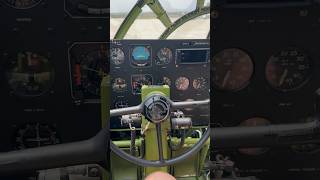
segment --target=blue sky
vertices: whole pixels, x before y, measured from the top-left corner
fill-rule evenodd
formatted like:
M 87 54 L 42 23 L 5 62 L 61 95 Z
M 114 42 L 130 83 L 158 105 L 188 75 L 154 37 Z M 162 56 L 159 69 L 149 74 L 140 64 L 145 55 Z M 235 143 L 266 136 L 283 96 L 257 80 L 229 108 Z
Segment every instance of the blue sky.
M 196 0 L 159 0 L 164 7 L 168 12 L 188 12 L 193 9 L 194 9 L 196 4 Z M 133 6 L 137 1 L 138 0 L 110 0 L 110 12 L 113 13 L 127 13 Z M 147 12 L 149 11 L 149 8 L 144 8 L 144 11 Z M 209 2 L 211 0 L 206 0 L 206 2 Z

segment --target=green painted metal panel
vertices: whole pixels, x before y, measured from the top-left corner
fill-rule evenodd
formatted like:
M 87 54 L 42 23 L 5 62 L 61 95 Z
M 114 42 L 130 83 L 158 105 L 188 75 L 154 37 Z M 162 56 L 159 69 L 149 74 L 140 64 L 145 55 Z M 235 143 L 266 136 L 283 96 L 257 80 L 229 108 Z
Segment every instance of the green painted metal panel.
M 144 118 L 143 116 L 142 121 L 142 129 L 148 128 L 145 132 L 145 157 L 146 160 L 157 160 L 159 159 L 158 150 L 157 139 L 156 128 L 154 124 L 150 123 L 148 124 L 149 121 Z M 165 85 L 163 86 L 143 86 L 141 92 L 142 92 L 141 97 L 143 102 L 148 96 L 149 96 L 156 93 L 161 94 L 167 97 L 170 97 L 170 90 L 169 86 Z M 162 135 L 163 157 L 166 159 L 170 158 L 168 149 L 169 149 L 167 141 L 167 133 L 171 126 L 169 120 L 167 120 L 161 124 L 162 134 Z M 157 168 L 153 167 L 147 167 L 144 171 L 145 176 L 146 176 L 153 172 L 158 171 L 168 172 L 170 168 L 166 167 Z

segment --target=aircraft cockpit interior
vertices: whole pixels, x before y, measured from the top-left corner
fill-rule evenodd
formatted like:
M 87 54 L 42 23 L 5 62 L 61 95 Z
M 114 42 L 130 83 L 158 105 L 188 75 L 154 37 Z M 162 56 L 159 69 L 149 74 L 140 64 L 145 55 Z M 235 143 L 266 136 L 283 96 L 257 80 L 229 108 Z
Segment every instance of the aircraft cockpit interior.
M 209 156 L 210 142 L 210 65 L 211 61 L 210 44 L 210 0 L 169 1 L 155 0 L 113 0 L 109 1 L 95 0 L 67 0 L 59 1 L 39 0 L 35 1 L 21 0 L 14 1 L 4 0 L 0 2 L 0 13 L 7 18 L 3 21 L 4 27 L 0 29 L 2 40 L 0 44 L 0 100 L 2 124 L 0 128 L 0 179 L 41 180 L 145 180 L 156 178 L 163 180 L 175 179 L 184 180 L 210 180 Z
M 248 1 L 244 0 L 234 1 L 217 1 L 214 5 L 213 28 L 212 32 L 215 39 L 212 63 L 211 76 L 212 83 L 214 119 L 211 123 L 213 133 L 212 138 L 213 150 L 211 156 L 215 171 L 213 179 L 240 177 L 244 179 L 258 179 L 262 180 L 279 179 L 319 179 L 319 134 L 318 130 L 319 98 L 319 63 L 320 55 L 319 51 L 320 13 L 319 1 L 307 1 L 301 0 L 289 1 Z M 224 127 L 228 130 L 224 132 L 217 127 Z M 225 169 L 224 173 L 219 172 L 219 167 Z
M 128 115 L 111 117 L 110 121 L 111 135 L 111 139 L 116 146 L 136 157 L 143 158 L 150 161 L 161 157 L 158 152 L 163 151 L 163 159 L 173 159 L 164 161 L 167 166 L 160 168 L 173 175 L 177 178 L 186 176 L 197 177 L 207 176 L 208 168 L 206 173 L 201 169 L 208 158 L 209 145 L 209 141 L 202 140 L 208 138 L 208 127 L 210 119 L 209 93 L 210 87 L 210 44 L 209 40 L 199 40 L 194 39 L 190 40 L 112 40 L 110 44 L 111 60 L 111 66 L 110 71 L 112 92 L 111 105 L 111 109 L 118 109 L 139 106 L 143 101 L 148 103 L 144 105 L 144 109 L 145 117 L 141 117 L 141 113 L 133 113 Z M 112 174 L 115 179 L 126 179 L 159 170 L 158 168 L 141 168 L 138 166 L 132 166 L 132 163 L 142 166 L 147 166 L 146 162 L 130 162 L 112 154 L 120 151 L 111 148 L 113 152 L 111 155 L 111 170 Z M 158 133 L 155 137 L 155 128 L 157 132 L 158 124 L 151 118 L 155 114 L 162 114 L 158 118 L 162 119 L 167 116 L 168 120 L 161 122 L 162 150 L 157 149 Z M 157 102 L 157 108 L 147 104 L 153 101 Z M 167 101 L 172 102 L 171 106 L 165 106 L 163 101 Z M 198 153 L 190 153 L 197 148 L 201 148 Z M 122 173 L 124 167 L 129 173 Z M 175 103 L 181 104 L 181 107 L 176 107 Z M 181 161 L 182 156 L 189 157 Z M 157 96 L 165 96 L 159 100 Z M 151 108 L 152 112 L 145 114 Z M 171 108 L 170 114 L 166 113 Z
M 1 29 L 0 36 L 0 179 L 7 180 L 285 180 L 318 180 L 320 176 L 320 113 L 320 0 L 102 0 L 0 0 Z

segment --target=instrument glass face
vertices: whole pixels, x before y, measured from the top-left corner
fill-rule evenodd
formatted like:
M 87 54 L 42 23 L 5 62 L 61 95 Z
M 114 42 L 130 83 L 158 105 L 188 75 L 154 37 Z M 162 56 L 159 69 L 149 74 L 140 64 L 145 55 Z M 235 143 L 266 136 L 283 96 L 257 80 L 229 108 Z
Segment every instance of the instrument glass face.
M 164 77 L 159 81 L 158 85 L 168 85 L 170 87 L 172 83 L 170 78 L 165 76 L 166 77 Z
M 203 90 L 207 88 L 207 80 L 205 78 L 201 77 L 198 78 L 193 80 L 193 88 L 196 90 Z
M 73 97 L 76 99 L 81 99 L 85 100 L 94 99 L 98 99 L 100 96 L 100 88 L 102 79 L 109 71 L 109 52 L 107 49 L 107 43 L 77 43 L 72 46 L 69 51 L 69 55 L 71 63 L 73 91 Z
M 173 57 L 173 54 L 171 49 L 165 47 L 165 48 L 160 49 L 157 54 L 156 60 L 155 61 L 156 65 L 164 65 L 168 64 L 172 61 Z
M 220 52 L 214 56 L 212 66 L 213 80 L 212 80 L 215 86 L 222 90 L 229 91 L 236 91 L 240 90 L 244 88 L 248 85 L 252 75 L 254 71 L 254 67 L 253 62 L 250 56 L 244 51 L 240 49 L 234 48 L 229 48 L 231 49 L 226 49 Z
M 125 59 L 124 60 L 125 56 L 123 50 L 120 48 L 112 48 L 111 51 L 111 62 L 116 65 L 120 65 L 123 64 Z
M 32 52 L 27 51 L 25 52 L 19 52 L 14 59 L 9 62 L 8 68 L 6 74 L 8 83 L 12 90 L 14 94 L 20 97 L 33 97 L 40 96 L 49 91 L 53 85 L 54 77 L 54 69 L 52 65 L 49 60 L 49 57 L 45 56 Z
M 42 0 L 4 0 L 5 3 L 9 6 L 16 9 L 28 9 L 33 7 L 39 4 Z
M 134 95 L 138 95 L 141 94 L 141 89 L 143 85 L 152 85 L 153 83 L 153 79 L 151 75 L 146 74 L 142 75 L 141 74 L 139 75 L 133 75 L 132 78 L 131 82 L 132 82 L 132 92 Z
M 181 91 L 184 91 L 188 89 L 190 84 L 190 82 L 188 78 L 186 77 L 180 77 L 176 80 L 175 84 L 177 89 Z
M 298 49 L 294 48 L 289 48 L 283 50 L 279 53 L 275 55 L 271 56 L 266 66 L 266 78 L 271 87 L 280 91 L 286 92 L 287 91 L 295 90 L 303 86 L 309 79 L 312 73 L 312 68 L 311 62 L 307 56 L 307 55 Z
M 131 60 L 131 64 L 136 67 L 146 67 L 151 66 L 151 47 L 149 46 L 142 46 L 138 45 L 140 46 L 134 46 L 132 47 Z
M 269 125 L 270 123 L 270 121 L 266 119 L 258 117 L 254 118 L 253 118 L 243 121 L 244 122 L 240 123 L 240 126 L 250 126 L 248 127 L 257 126 L 262 126 Z M 240 150 L 239 148 L 239 152 L 246 155 L 255 156 L 261 155 L 265 153 L 270 149 L 268 148 L 241 148 Z
M 127 90 L 127 84 L 125 79 L 121 78 L 115 78 L 112 83 L 112 87 L 114 91 L 118 92 L 122 92 Z

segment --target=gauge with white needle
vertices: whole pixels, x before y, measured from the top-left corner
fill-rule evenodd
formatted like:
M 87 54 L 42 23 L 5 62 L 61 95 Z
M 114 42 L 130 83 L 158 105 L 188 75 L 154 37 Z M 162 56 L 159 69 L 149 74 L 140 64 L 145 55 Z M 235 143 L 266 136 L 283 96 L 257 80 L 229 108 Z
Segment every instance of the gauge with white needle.
M 271 87 L 277 90 L 285 92 L 298 89 L 308 82 L 312 74 L 312 62 L 304 52 L 296 48 L 287 48 L 270 57 L 269 61 L 267 62 L 266 69 L 266 78 Z
M 254 66 L 251 58 L 248 53 L 243 50 L 235 48 L 229 48 L 231 49 L 226 49 L 216 54 L 213 59 L 212 68 L 211 66 L 212 72 L 212 80 L 214 85 L 219 89 L 226 91 L 236 91 L 240 90 L 244 88 L 248 85 L 250 80 L 253 73 Z

